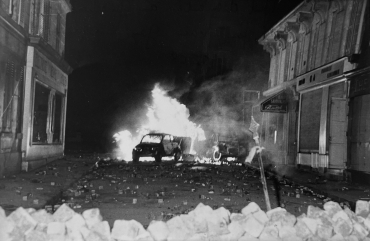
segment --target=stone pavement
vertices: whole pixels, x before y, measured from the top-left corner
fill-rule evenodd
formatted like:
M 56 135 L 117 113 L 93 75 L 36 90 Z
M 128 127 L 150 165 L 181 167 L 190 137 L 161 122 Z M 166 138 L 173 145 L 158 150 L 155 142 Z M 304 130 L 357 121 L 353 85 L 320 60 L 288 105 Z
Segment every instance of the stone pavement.
M 328 178 L 327 179 L 328 175 L 323 175 L 313 171 L 304 169 L 299 169 L 294 166 L 288 166 L 284 165 L 271 168 L 271 166 L 266 165 L 265 172 L 267 172 L 267 176 L 271 176 L 276 175 L 280 180 L 284 179 L 294 184 L 304 186 L 308 188 L 320 198 L 326 201 L 328 198 L 333 201 L 340 203 L 346 204 L 351 207 L 352 210 L 355 210 L 355 205 L 357 200 L 361 200 L 370 201 L 370 187 L 369 185 L 350 182 L 340 180 L 336 180 Z M 259 169 L 258 163 L 253 163 L 252 168 Z
M 63 190 L 67 189 L 69 187 L 79 179 L 91 171 L 91 168 L 97 160 L 97 158 L 93 156 L 75 156 L 65 157 L 28 172 L 21 172 L 15 175 L 0 177 L 0 206 L 6 211 L 7 215 L 20 206 L 27 208 L 33 208 L 38 209 L 43 208 L 50 203 L 59 198 Z
M 80 179 L 92 171 L 92 167 L 99 158 L 92 155 L 78 156 L 66 156 L 65 158 L 55 161 L 30 172 L 22 172 L 15 175 L 0 178 L 0 206 L 3 207 L 8 214 L 20 206 L 27 208 L 34 208 L 36 209 L 45 208 L 45 205 L 54 203 L 61 198 L 63 190 L 68 189 Z M 330 199 L 339 203 L 348 203 L 350 207 L 354 210 L 356 201 L 360 199 L 370 201 L 370 186 L 362 185 L 340 181 L 327 180 L 317 173 L 301 170 L 291 167 L 284 166 L 276 168 L 273 170 L 266 168 L 269 177 L 277 172 L 281 185 L 292 185 L 292 183 L 306 187 L 315 195 L 320 199 L 325 201 Z M 258 166 L 254 165 L 257 170 Z M 301 200 L 297 199 L 298 203 Z

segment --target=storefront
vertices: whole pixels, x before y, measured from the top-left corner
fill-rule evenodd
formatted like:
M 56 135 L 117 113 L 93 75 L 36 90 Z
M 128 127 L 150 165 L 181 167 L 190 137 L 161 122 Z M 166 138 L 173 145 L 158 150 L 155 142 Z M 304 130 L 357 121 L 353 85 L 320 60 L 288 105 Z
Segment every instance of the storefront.
M 298 155 L 297 164 L 310 167 L 315 168 L 322 172 L 327 171 L 342 171 L 345 169 L 347 156 L 347 139 L 346 135 L 347 129 L 347 114 L 348 110 L 347 99 L 347 80 L 344 76 L 343 73 L 346 68 L 347 59 L 343 58 L 306 74 L 297 78 L 297 90 L 300 95 L 299 109 L 298 144 Z
M 347 163 L 349 171 L 353 172 L 370 173 L 370 68 L 361 70 L 349 77 L 350 84 L 349 99 L 349 110 L 348 141 L 348 163 Z M 359 175 L 352 175 L 352 180 L 356 181 L 354 177 Z
M 40 51 L 32 46 L 28 46 L 28 57 L 25 87 L 26 91 L 24 109 L 24 120 L 28 120 L 23 123 L 23 127 L 25 135 L 22 145 L 23 158 L 22 166 L 23 170 L 31 169 L 61 157 L 64 155 L 64 146 L 66 107 L 67 83 L 67 74 L 63 71 Z
M 296 142 L 296 110 L 297 102 L 293 88 L 287 88 L 261 100 L 253 106 L 253 114 L 254 118 L 260 125 L 259 131 L 261 144 L 265 149 L 264 153 L 266 162 L 272 163 L 276 165 L 294 165 L 295 160 L 296 148 L 295 144 Z

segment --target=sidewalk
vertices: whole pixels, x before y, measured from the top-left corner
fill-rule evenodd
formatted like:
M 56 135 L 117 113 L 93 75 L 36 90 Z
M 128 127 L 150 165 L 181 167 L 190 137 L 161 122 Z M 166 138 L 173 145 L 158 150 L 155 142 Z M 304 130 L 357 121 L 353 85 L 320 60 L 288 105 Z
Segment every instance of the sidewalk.
M 27 208 L 33 208 L 38 209 L 43 208 L 50 203 L 52 203 L 58 199 L 61 195 L 63 190 L 67 189 L 71 186 L 78 180 L 85 175 L 91 170 L 92 165 L 96 162 L 96 158 L 90 155 L 90 156 L 68 156 L 50 163 L 37 169 L 27 172 L 21 172 L 15 175 L 2 177 L 0 179 L 0 206 L 5 210 L 7 215 L 20 206 Z
M 370 201 L 370 186 L 368 185 L 336 180 L 331 180 L 327 179 L 322 175 L 317 172 L 310 171 L 302 169 L 299 169 L 294 166 L 289 166 L 284 165 L 276 167 L 272 170 L 268 167 L 265 167 L 265 172 L 267 172 L 269 176 L 277 175 L 284 185 L 283 179 L 290 185 L 293 184 L 306 187 L 311 190 L 313 194 L 316 194 L 319 198 L 324 199 L 330 198 L 330 200 L 340 203 L 346 204 L 350 206 L 352 210 L 355 210 L 355 205 L 357 200 L 363 200 Z M 256 169 L 260 169 L 258 163 L 253 163 L 252 167 Z

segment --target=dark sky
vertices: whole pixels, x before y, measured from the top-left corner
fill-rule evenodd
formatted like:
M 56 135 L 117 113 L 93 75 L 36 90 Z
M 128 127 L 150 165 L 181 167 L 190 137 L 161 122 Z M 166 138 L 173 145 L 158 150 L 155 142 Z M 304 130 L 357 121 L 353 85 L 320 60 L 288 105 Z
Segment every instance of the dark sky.
M 263 84 L 256 83 L 259 76 L 263 76 L 260 82 L 267 82 L 269 59 L 267 54 L 257 40 L 285 15 L 298 5 L 300 1 L 284 0 L 71 0 L 72 10 L 67 17 L 66 44 L 66 60 L 75 69 L 69 77 L 69 84 L 67 118 L 67 138 L 71 133 L 82 132 L 84 136 L 95 137 L 99 139 L 110 138 L 113 132 L 124 126 L 134 128 L 145 111 L 145 105 L 150 99 L 150 92 L 155 82 L 161 82 L 176 89 L 170 93 L 181 93 L 178 98 L 192 105 L 192 97 L 198 96 L 197 89 L 205 90 L 208 83 L 235 77 L 242 78 L 248 76 L 251 80 L 250 86 L 263 88 Z M 225 44 L 221 48 L 228 53 L 229 63 L 227 68 L 217 75 L 203 71 L 211 66 L 213 53 L 220 49 L 220 43 Z

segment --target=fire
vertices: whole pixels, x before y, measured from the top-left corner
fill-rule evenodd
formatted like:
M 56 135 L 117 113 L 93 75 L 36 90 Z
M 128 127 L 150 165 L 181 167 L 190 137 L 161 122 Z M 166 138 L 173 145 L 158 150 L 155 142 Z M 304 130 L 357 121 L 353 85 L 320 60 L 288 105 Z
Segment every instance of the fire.
M 132 160 L 132 150 L 135 145 L 139 143 L 142 136 L 151 132 L 159 132 L 171 134 L 175 136 L 191 137 L 192 142 L 190 150 L 190 154 L 195 154 L 193 145 L 195 140 L 202 141 L 206 140 L 204 130 L 198 125 L 189 120 L 190 114 L 187 107 L 168 95 L 166 91 L 161 88 L 157 83 L 152 91 L 152 103 L 148 108 L 146 116 L 147 118 L 147 123 L 138 129 L 135 137 L 127 130 L 116 133 L 113 137 L 117 143 L 119 148 L 120 158 L 127 160 Z

